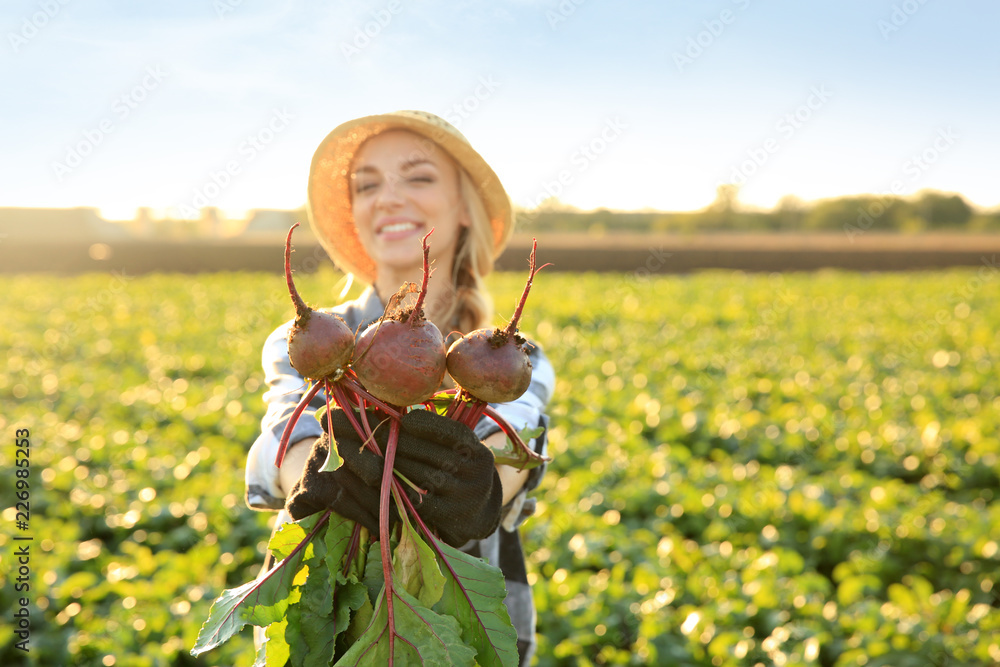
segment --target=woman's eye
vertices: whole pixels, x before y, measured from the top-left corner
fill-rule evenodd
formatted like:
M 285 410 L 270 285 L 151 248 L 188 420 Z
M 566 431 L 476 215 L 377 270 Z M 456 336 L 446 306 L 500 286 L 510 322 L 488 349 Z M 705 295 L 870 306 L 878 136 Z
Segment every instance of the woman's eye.
M 370 190 L 375 187 L 375 183 L 371 182 L 358 182 L 355 187 L 355 193 L 362 193 Z
M 410 177 L 410 182 L 428 183 L 432 183 L 434 180 L 432 176 L 426 175 L 419 175 Z

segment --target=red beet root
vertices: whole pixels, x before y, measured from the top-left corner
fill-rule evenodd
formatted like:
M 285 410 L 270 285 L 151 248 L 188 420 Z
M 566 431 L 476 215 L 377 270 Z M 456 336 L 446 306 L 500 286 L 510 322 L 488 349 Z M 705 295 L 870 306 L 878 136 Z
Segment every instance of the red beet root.
M 530 271 L 524 291 L 512 318 L 505 329 L 479 329 L 468 334 L 451 345 L 447 354 L 447 370 L 456 383 L 464 392 L 481 401 L 497 403 L 509 402 L 517 399 L 526 391 L 531 381 L 531 365 L 524 347 L 524 339 L 517 334 L 517 326 L 535 274 L 541 267 L 535 268 L 535 248 L 538 244 L 534 243 L 529 259 Z
M 289 293 L 296 310 L 296 318 L 288 339 L 288 353 L 292 365 L 304 378 L 321 379 L 337 375 L 350 362 L 355 346 L 353 332 L 340 317 L 309 308 L 299 295 L 292 279 L 290 264 L 292 231 L 298 226 L 297 222 L 288 232 L 285 249 L 285 275 Z
M 447 354 L 447 370 L 458 386 L 474 397 L 486 402 L 501 403 L 516 400 L 527 390 L 531 380 L 531 364 L 522 345 L 523 339 L 519 337 L 504 338 L 502 330 L 479 329 L 470 333 L 452 344 Z
M 292 365 L 303 377 L 317 379 L 335 376 L 338 370 L 343 369 L 350 360 L 354 345 L 353 333 L 339 317 L 314 311 L 308 320 L 298 319 L 288 339 L 289 355 Z M 345 330 L 349 339 L 344 338 Z
M 405 321 L 387 320 L 374 324 L 360 335 L 357 348 L 364 351 L 352 367 L 364 386 L 372 395 L 393 405 L 406 406 L 422 402 L 428 399 L 438 390 L 445 373 L 445 348 L 443 338 L 435 325 L 426 321 L 414 326 Z
M 366 389 L 375 397 L 396 406 L 406 406 L 427 401 L 439 388 L 446 370 L 446 351 L 442 335 L 434 324 L 424 319 L 422 305 L 426 292 L 429 274 L 427 238 L 429 233 L 423 238 L 424 260 L 424 274 L 417 301 L 413 308 L 388 315 L 365 330 L 358 339 L 357 348 L 361 353 L 351 366 Z M 397 298 L 415 290 L 415 284 L 410 283 L 401 288 Z

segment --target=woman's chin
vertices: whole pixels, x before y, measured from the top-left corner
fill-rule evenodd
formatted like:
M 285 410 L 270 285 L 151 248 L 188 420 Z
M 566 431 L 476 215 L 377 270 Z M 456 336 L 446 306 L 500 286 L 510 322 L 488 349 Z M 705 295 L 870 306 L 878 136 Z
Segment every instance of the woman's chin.
M 422 278 L 423 262 L 423 255 L 421 241 L 423 235 L 399 242 L 379 243 L 372 254 L 379 275 L 392 275 L 401 276 L 400 282 L 407 281 L 419 282 Z M 435 274 L 439 270 L 449 271 L 451 263 L 449 255 L 454 256 L 455 249 L 453 245 L 443 246 L 434 243 L 434 235 L 428 239 L 430 264 L 435 268 Z
M 418 247 L 416 251 L 399 249 L 394 251 L 387 251 L 380 254 L 376 261 L 376 266 L 380 275 L 396 275 L 405 276 L 404 280 L 419 281 L 422 273 L 422 253 Z

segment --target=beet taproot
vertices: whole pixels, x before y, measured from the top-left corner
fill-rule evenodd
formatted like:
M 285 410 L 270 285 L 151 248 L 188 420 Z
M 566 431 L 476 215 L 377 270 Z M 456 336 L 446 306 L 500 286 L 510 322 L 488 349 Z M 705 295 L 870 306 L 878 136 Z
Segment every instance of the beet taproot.
M 310 308 L 299 295 L 292 278 L 290 262 L 292 233 L 299 223 L 295 223 L 290 229 L 286 238 L 284 270 L 289 293 L 296 311 L 296 317 L 287 339 L 289 359 L 292 365 L 303 377 L 318 380 L 337 376 L 349 363 L 355 350 L 355 340 L 353 332 L 339 316 Z
M 439 389 L 446 371 L 446 349 L 443 337 L 436 325 L 425 319 L 422 309 L 430 273 L 427 240 L 433 230 L 423 237 L 423 279 L 419 289 L 414 282 L 405 284 L 390 302 L 385 315 L 366 329 L 357 339 L 356 349 L 359 353 L 352 367 L 366 390 L 379 399 L 396 406 L 407 406 L 426 401 Z M 392 303 L 417 290 L 419 294 L 413 308 L 396 309 Z
M 485 328 L 473 331 L 453 343 L 448 350 L 446 366 L 448 372 L 457 385 L 467 394 L 480 401 L 491 403 L 502 403 L 517 400 L 530 386 L 532 368 L 525 345 L 525 339 L 518 334 L 518 324 L 535 275 L 542 267 L 535 267 L 535 253 L 537 242 L 533 242 L 529 260 L 530 271 L 526 284 L 513 316 L 506 327 L 493 329 Z

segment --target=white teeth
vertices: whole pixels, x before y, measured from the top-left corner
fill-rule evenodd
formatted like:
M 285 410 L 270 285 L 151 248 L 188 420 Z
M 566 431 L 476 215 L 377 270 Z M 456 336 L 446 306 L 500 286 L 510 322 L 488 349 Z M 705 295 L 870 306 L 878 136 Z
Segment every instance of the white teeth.
M 390 233 L 406 231 L 417 228 L 417 224 L 410 222 L 403 222 L 399 223 L 395 223 L 385 226 L 380 229 L 380 233 Z

